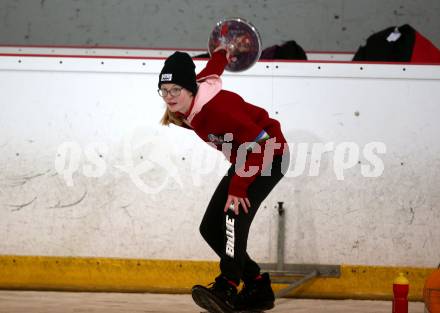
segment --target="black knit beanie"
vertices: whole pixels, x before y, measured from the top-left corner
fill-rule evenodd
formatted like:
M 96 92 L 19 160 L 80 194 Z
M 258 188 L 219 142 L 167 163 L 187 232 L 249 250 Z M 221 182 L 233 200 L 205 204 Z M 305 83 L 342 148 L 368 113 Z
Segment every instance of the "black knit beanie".
M 158 86 L 160 90 L 161 85 L 165 83 L 172 83 L 180 86 L 190 91 L 195 95 L 197 91 L 197 87 L 195 69 L 195 65 L 192 59 L 189 54 L 182 52 L 177 51 L 167 58 L 161 71 L 159 77 L 159 81 Z

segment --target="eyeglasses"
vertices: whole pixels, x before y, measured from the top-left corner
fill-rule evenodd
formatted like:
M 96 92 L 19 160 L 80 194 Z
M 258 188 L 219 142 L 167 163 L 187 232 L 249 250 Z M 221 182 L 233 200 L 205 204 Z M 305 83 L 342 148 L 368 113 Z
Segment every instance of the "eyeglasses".
M 174 87 L 168 90 L 166 89 L 158 89 L 158 93 L 161 97 L 165 98 L 169 93 L 172 97 L 176 97 L 180 95 L 183 88 L 179 87 Z

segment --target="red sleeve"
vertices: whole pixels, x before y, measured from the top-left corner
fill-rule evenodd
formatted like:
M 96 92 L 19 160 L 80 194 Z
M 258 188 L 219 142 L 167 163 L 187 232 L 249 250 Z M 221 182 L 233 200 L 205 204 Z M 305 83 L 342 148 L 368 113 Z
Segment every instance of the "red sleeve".
M 247 196 L 247 191 L 249 186 L 261 172 L 264 159 L 264 144 L 261 143 L 269 138 L 261 134 L 266 134 L 264 130 L 245 115 L 241 115 L 239 119 L 236 117 L 229 118 L 229 122 L 234 126 L 233 130 L 234 141 L 240 144 L 245 144 L 242 148 L 247 148 L 246 150 L 242 149 L 242 153 L 247 152 L 244 164 L 240 164 L 240 155 L 237 155 L 236 166 L 236 172 L 244 171 L 245 175 L 239 175 L 236 173 L 231 179 L 229 187 L 229 194 L 243 198 Z M 254 142 L 260 144 L 260 150 L 250 148 Z M 251 171 L 252 175 L 248 172 Z
M 247 192 L 249 186 L 262 171 L 261 167 L 263 163 L 263 151 L 260 151 L 260 153 L 255 153 L 251 151 L 248 151 L 245 165 L 239 167 L 247 171 L 252 170 L 253 172 L 253 167 L 258 167 L 258 170 L 251 176 L 242 177 L 236 174 L 231 178 L 228 194 L 239 197 L 244 198 L 248 197 Z
M 212 54 L 211 58 L 210 58 L 205 67 L 196 77 L 197 81 L 198 80 L 211 75 L 216 75 L 221 76 L 223 72 L 225 67 L 228 63 L 226 56 L 226 50 L 222 49 Z

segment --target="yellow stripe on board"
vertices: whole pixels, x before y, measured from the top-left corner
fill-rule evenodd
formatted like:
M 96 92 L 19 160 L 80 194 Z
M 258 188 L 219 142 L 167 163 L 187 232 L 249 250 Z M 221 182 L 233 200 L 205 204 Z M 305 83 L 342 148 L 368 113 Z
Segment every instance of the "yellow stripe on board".
M 58 257 L 34 256 L 0 256 L 0 289 L 45 290 L 85 291 L 131 292 L 174 293 L 188 293 L 194 284 L 209 284 L 218 274 L 218 263 L 209 261 L 141 260 L 131 259 Z M 410 283 L 410 300 L 419 301 L 423 300 L 423 288 L 425 280 L 434 269 L 428 268 L 362 266 L 345 265 L 341 267 L 341 276 L 337 278 L 317 278 L 305 284 L 289 295 L 293 297 L 310 298 L 392 299 L 392 283 L 399 272 L 404 272 Z M 286 286 L 284 285 L 274 285 L 276 291 Z

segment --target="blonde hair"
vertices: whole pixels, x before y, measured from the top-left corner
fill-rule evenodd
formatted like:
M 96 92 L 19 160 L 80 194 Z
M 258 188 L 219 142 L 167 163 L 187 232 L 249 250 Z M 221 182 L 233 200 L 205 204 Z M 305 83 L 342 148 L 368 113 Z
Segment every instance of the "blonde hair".
M 183 119 L 183 117 L 172 112 L 167 108 L 166 109 L 163 116 L 162 117 L 160 122 L 162 125 L 169 126 L 170 124 L 174 124 L 178 126 L 182 126 L 184 124 Z
M 172 112 L 166 107 L 165 111 L 160 121 L 161 124 L 167 126 L 171 125 L 169 124 L 174 124 L 178 126 L 183 126 L 181 125 L 185 124 L 183 115 L 180 113 L 175 114 L 177 113 Z M 188 93 L 189 91 L 191 97 L 195 96 L 194 95 L 194 93 L 188 90 Z M 185 90 L 187 90 L 188 89 L 182 88 Z

